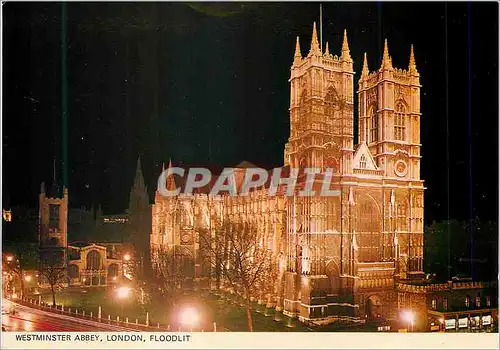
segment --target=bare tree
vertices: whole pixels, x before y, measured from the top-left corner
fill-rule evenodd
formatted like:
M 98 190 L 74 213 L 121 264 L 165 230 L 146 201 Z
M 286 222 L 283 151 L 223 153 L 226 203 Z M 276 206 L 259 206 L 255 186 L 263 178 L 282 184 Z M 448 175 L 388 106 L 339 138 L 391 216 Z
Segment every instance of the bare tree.
M 225 224 L 225 229 L 211 237 L 204 235 L 199 236 L 201 240 L 208 240 L 202 246 L 209 250 L 209 261 L 213 268 L 212 270 L 215 278 L 220 277 L 240 296 L 245 300 L 246 313 L 249 331 L 253 331 L 253 323 L 251 313 L 251 297 L 259 294 L 273 284 L 272 274 L 275 269 L 272 263 L 272 252 L 262 245 L 255 230 L 240 224 L 234 225 L 229 225 Z
M 157 282 L 159 286 L 167 292 L 171 292 L 180 289 L 184 277 L 182 269 L 181 262 L 177 261 L 176 256 L 175 248 L 161 245 L 153 251 L 153 268 L 156 274 Z
M 39 272 L 42 280 L 48 284 L 51 290 L 52 296 L 52 303 L 54 307 L 56 304 L 56 300 L 55 293 L 57 288 L 63 285 L 68 281 L 66 265 L 64 261 L 64 252 L 57 251 L 55 252 L 50 252 L 42 254 L 40 268 Z

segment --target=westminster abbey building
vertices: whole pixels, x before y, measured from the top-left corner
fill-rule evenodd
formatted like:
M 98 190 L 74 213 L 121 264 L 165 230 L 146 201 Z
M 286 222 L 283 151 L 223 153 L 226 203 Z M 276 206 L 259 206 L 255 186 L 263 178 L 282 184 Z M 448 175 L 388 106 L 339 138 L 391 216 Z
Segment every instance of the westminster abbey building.
M 386 40 L 380 66 L 374 71 L 369 70 L 366 55 L 357 88 L 358 99 L 358 128 L 354 131 L 354 71 L 347 38 L 345 31 L 340 56 L 330 54 L 327 42 L 324 51 L 320 46 L 314 24 L 310 49 L 304 58 L 297 38 L 290 79 L 290 136 L 284 148 L 283 172 L 291 168 L 334 168 L 331 188 L 340 191 L 341 195 L 333 197 L 284 195 L 269 196 L 265 188 L 253 191 L 247 196 L 209 195 L 210 184 L 193 194 L 165 197 L 157 193 L 152 210 L 152 228 L 150 240 L 151 261 L 155 274 L 164 276 L 173 270 L 170 263 L 159 257 L 166 252 L 173 252 L 173 263 L 180 274 L 199 286 L 213 287 L 212 267 L 204 262 L 200 235 L 212 235 L 224 225 L 236 230 L 252 229 L 259 244 L 270 251 L 276 276 L 268 280 L 268 287 L 254 297 L 293 318 L 318 324 L 333 322 L 340 319 L 358 320 L 379 315 L 390 316 L 398 307 L 397 284 L 420 280 L 423 276 L 423 246 L 424 184 L 420 176 L 420 82 L 412 48 L 408 49 L 409 63 L 406 69 L 394 68 Z M 244 170 L 253 166 L 245 162 L 236 167 L 235 176 L 237 186 L 241 183 Z M 167 188 L 182 187 L 182 178 L 168 176 Z M 360 142 L 354 145 L 354 132 Z

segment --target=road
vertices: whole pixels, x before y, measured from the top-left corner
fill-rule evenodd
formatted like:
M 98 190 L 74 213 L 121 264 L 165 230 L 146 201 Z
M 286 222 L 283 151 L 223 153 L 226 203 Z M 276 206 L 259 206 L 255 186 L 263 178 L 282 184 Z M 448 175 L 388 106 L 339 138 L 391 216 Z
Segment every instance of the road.
M 85 331 L 90 332 L 95 331 L 99 332 L 122 331 L 131 331 L 120 327 L 98 323 L 86 320 L 82 320 L 69 316 L 57 314 L 53 314 L 48 312 L 31 308 L 10 302 L 10 300 L 2 299 L 2 310 L 9 310 L 13 308 L 16 313 L 2 314 L 2 326 L 8 331 L 27 331 L 66 332 L 81 332 Z

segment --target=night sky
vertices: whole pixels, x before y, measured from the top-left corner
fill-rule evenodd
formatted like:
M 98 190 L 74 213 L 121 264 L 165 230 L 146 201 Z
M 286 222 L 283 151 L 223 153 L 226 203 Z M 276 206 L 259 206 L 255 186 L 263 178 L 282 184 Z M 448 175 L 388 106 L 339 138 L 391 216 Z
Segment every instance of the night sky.
M 319 21 L 319 5 L 312 3 L 230 3 L 208 4 L 160 3 L 67 3 L 68 121 L 68 178 L 71 205 L 79 207 L 101 204 L 105 213 L 117 213 L 126 209 L 137 158 L 141 154 L 145 177 L 152 196 L 163 161 L 193 165 L 234 166 L 244 159 L 264 167 L 282 166 L 284 145 L 289 135 L 289 78 L 296 36 L 300 36 L 303 56 L 308 53 L 313 21 Z M 367 51 L 370 70 L 379 69 L 385 37 L 396 68 L 408 68 L 410 44 L 414 44 L 416 61 L 421 78 L 421 108 L 422 176 L 426 186 L 426 223 L 451 217 L 462 220 L 477 216 L 485 220 L 496 220 L 498 183 L 498 3 L 372 3 L 323 3 L 323 40 L 329 42 L 330 53 L 340 54 L 342 35 L 346 27 L 356 73 L 355 91 L 361 71 L 363 53 Z M 36 206 L 41 182 L 52 180 L 53 158 L 57 159 L 58 179 L 62 168 L 61 115 L 61 5 L 57 3 L 6 3 L 3 7 L 3 206 Z

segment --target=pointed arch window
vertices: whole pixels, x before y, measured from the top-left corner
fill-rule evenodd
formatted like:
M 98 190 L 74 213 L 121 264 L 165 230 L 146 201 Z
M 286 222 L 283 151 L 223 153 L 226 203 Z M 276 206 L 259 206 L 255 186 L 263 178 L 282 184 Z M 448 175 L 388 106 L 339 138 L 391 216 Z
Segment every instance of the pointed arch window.
M 325 115 L 329 124 L 328 128 L 331 129 L 328 131 L 336 133 L 340 132 L 341 125 L 340 124 L 340 115 L 338 111 L 340 107 L 339 104 L 339 98 L 338 94 L 334 88 L 330 87 L 327 91 L 325 98 Z
M 404 103 L 399 102 L 396 107 L 394 123 L 394 136 L 395 140 L 404 141 L 405 139 L 405 133 L 406 129 L 405 120 L 405 108 L 403 104 Z
M 361 155 L 359 165 L 360 163 L 360 168 L 362 169 L 366 169 L 367 159 L 366 161 L 366 157 L 363 153 L 363 155 Z
M 369 117 L 370 137 L 370 142 L 374 142 L 378 141 L 378 118 L 374 105 L 374 107 L 371 108 Z
M 407 229 L 407 209 L 405 203 L 401 201 L 397 203 L 396 211 L 397 221 L 396 227 L 398 231 L 406 231 Z

